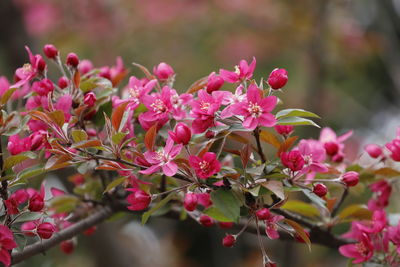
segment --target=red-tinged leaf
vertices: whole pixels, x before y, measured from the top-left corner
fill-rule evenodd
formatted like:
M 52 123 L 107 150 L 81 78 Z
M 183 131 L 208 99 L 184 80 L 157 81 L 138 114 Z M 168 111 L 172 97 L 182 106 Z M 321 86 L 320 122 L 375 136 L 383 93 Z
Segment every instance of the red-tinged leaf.
M 146 132 L 144 140 L 146 148 L 151 151 L 152 151 L 155 144 L 157 133 L 157 131 L 158 123 L 156 123 Z
M 85 148 L 94 147 L 98 147 L 102 146 L 102 144 L 100 140 L 86 140 L 75 144 L 73 144 L 71 148 Z
M 207 85 L 207 78 L 209 77 L 204 77 L 194 82 L 189 88 L 185 93 L 192 94 L 198 91 L 203 88 Z
M 246 144 L 250 143 L 250 139 L 248 138 L 246 138 L 241 135 L 237 134 L 233 132 L 231 132 L 227 137 L 233 140 L 237 141 L 241 143 Z
M 33 111 L 29 111 L 28 114 L 33 118 L 41 121 L 47 124 L 51 124 L 52 120 L 51 119 L 48 115 L 43 112 L 35 110 L 31 110 Z
M 147 68 L 140 64 L 136 63 L 133 63 L 131 64 L 137 67 L 145 74 L 146 78 L 149 78 L 147 79 L 151 80 L 155 78 Z
M 246 167 L 251 154 L 251 146 L 249 144 L 245 144 L 242 148 L 240 152 L 240 155 L 243 167 L 245 169 Z
M 111 119 L 112 125 L 116 132 L 117 131 L 118 131 L 122 119 L 125 111 L 128 104 L 128 102 L 124 102 L 126 103 L 121 104 L 113 111 Z
M 223 151 L 225 152 L 233 154 L 240 156 L 240 153 L 242 153 L 238 150 L 237 150 L 226 148 L 224 146 Z
M 289 150 L 291 148 L 298 138 L 298 136 L 292 136 L 294 137 L 290 137 L 285 140 L 281 145 L 277 153 L 278 157 L 282 152 L 285 152 Z
M 368 209 L 365 205 L 358 204 L 354 204 L 345 208 L 338 214 L 338 218 L 342 221 L 361 220 L 370 220 L 372 216 L 372 211 Z
M 96 170 L 108 170 L 113 171 L 120 170 L 120 168 L 118 168 L 107 166 L 99 166 L 94 169 Z
M 68 161 L 69 162 L 65 162 L 58 164 L 56 164 L 45 170 L 55 170 L 65 168 L 73 165 L 72 163 Z
M 81 78 L 80 72 L 77 70 L 75 70 L 74 76 L 73 78 L 74 84 L 76 88 L 79 88 L 80 84 Z
M 268 189 L 272 192 L 278 197 L 281 199 L 285 199 L 284 191 L 282 182 L 280 181 L 275 180 L 272 180 L 262 183 L 262 186 Z
M 301 225 L 296 222 L 292 220 L 284 218 L 286 219 L 284 219 L 285 223 L 286 223 L 291 226 L 296 233 L 307 245 L 310 251 L 311 251 L 311 240 L 310 240 L 308 235 Z
M 214 142 L 214 140 L 213 140 L 209 142 L 208 142 L 204 148 L 198 153 L 198 157 L 202 157 L 204 154 L 208 152 Z
M 60 110 L 55 110 L 55 111 L 48 113 L 48 115 L 54 123 L 60 127 L 62 127 L 65 121 L 65 119 L 64 112 Z
M 175 159 L 174 162 L 178 164 L 179 169 L 181 169 L 185 170 L 186 173 L 189 174 L 191 173 L 190 165 L 188 160 L 183 158 L 177 158 L 179 159 Z
M 273 146 L 277 149 L 279 149 L 281 147 L 281 143 L 278 139 L 273 133 L 266 131 L 261 131 L 260 136 L 261 140 Z
M 112 83 L 112 84 L 114 87 L 120 83 L 127 75 L 129 73 L 128 70 L 123 70 L 125 71 L 119 72 L 114 78 L 113 76 Z
M 335 205 L 337 201 L 337 198 L 328 198 L 330 199 L 326 199 L 326 203 L 327 209 L 330 211 L 328 212 L 332 212 Z
M 400 171 L 394 169 L 389 167 L 384 167 L 374 171 L 375 174 L 387 177 L 393 177 L 400 176 Z

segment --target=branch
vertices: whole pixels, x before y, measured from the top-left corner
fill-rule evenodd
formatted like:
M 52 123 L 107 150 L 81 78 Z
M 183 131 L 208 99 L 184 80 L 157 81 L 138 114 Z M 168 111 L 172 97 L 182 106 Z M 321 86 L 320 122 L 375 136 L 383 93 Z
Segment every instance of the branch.
M 349 192 L 348 187 L 345 187 L 345 188 L 342 194 L 340 199 L 336 204 L 333 209 L 332 214 L 331 212 L 331 217 L 334 217 L 336 215 L 345 199 L 347 196 Z
M 256 139 L 257 147 L 258 150 L 257 151 L 261 159 L 262 163 L 265 163 L 266 161 L 265 155 L 264 155 L 260 140 L 260 131 L 258 127 L 253 131 L 254 135 L 255 139 Z

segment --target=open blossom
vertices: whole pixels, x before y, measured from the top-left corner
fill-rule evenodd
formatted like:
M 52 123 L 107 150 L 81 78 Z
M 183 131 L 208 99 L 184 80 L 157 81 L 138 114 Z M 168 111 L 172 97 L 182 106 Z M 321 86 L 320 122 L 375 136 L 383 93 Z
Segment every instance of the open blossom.
M 190 166 L 194 169 L 198 177 L 202 179 L 206 179 L 218 172 L 219 172 L 221 168 L 221 164 L 220 163 L 217 159 L 215 153 L 211 152 L 206 152 L 202 157 L 194 156 L 190 156 L 189 159 Z
M 5 206 L 6 205 L 8 215 L 9 214 L 18 214 L 19 212 L 18 206 L 24 203 L 28 200 L 29 196 L 25 189 L 20 189 L 11 194 L 11 195 L 8 199 L 4 201 Z
M 105 78 L 111 81 L 113 86 L 116 86 L 126 75 L 128 73 L 124 65 L 123 61 L 121 57 L 117 57 L 116 61 L 116 65 L 111 67 L 107 66 L 100 68 L 100 76 Z
M 221 105 L 221 99 L 214 97 L 216 92 L 211 95 L 204 90 L 200 90 L 198 93 L 198 99 L 193 101 L 192 102 L 192 107 L 191 116 L 195 118 L 192 124 L 193 132 L 196 133 L 202 133 L 211 127 L 215 127 L 215 121 L 214 121 L 216 113 Z
M 313 179 L 315 173 L 324 173 L 328 171 L 328 169 L 325 165 L 324 162 L 326 158 L 326 153 L 324 148 L 322 144 L 315 140 L 309 139 L 307 140 L 303 139 L 298 143 L 297 149 L 303 157 L 305 162 L 305 166 L 301 172 L 308 173 L 307 179 L 309 180 Z
M 293 150 L 293 151 L 281 153 L 280 157 L 283 165 L 286 167 L 287 167 L 292 171 L 301 171 L 305 163 L 304 159 L 302 155 L 299 151 L 295 150 Z
M 247 79 L 251 79 L 252 76 L 256 66 L 256 58 L 255 60 L 254 56 L 252 61 L 249 65 L 246 60 L 242 60 L 240 61 L 238 66 L 235 66 L 235 70 L 234 72 L 222 69 L 220 69 L 220 75 L 226 82 L 233 83 L 240 82 Z
M 129 80 L 129 85 L 128 83 L 129 91 L 129 95 L 130 97 L 125 101 L 127 101 L 131 104 L 133 108 L 136 108 L 141 103 L 143 96 L 147 95 L 154 87 L 157 82 L 155 79 L 153 80 L 148 81 L 140 80 L 133 76 L 131 76 Z
M 180 152 L 183 146 L 180 144 L 174 146 L 174 141 L 169 137 L 166 142 L 166 147 L 162 148 L 155 152 L 153 151 L 147 151 L 143 154 L 145 158 L 152 166 L 145 170 L 140 171 L 140 173 L 145 174 L 151 174 L 157 171 L 161 168 L 164 174 L 168 176 L 172 176 L 176 174 L 178 167 L 176 163 L 173 160 Z
M 179 95 L 175 89 L 171 89 L 171 97 L 172 111 L 171 109 L 172 117 L 176 120 L 182 120 L 186 118 L 187 116 L 187 110 L 193 99 L 193 95 L 185 93 Z
M 373 212 L 373 213 L 371 221 L 366 222 L 362 223 L 356 223 L 356 227 L 358 227 L 360 231 L 361 231 L 368 234 L 374 234 L 382 232 L 382 230 L 386 227 L 387 223 L 386 212 L 382 210 L 377 210 Z
M 284 219 L 284 217 L 280 215 L 276 215 L 271 213 L 269 213 L 264 220 L 265 224 L 265 229 L 267 236 L 271 239 L 277 239 L 279 238 L 279 234 L 277 224 L 280 221 Z
M 262 99 L 262 92 L 255 84 L 251 84 L 248 89 L 246 94 L 247 98 L 245 101 L 236 104 L 232 107 L 232 111 L 234 114 L 244 116 L 243 127 L 253 130 L 259 125 L 267 127 L 271 127 L 275 125 L 276 119 L 274 115 L 270 113 L 275 107 L 278 99 L 274 96 L 269 96 Z
M 6 266 L 10 266 L 11 262 L 11 258 L 10 253 L 11 250 L 17 247 L 17 245 L 15 241 L 12 233 L 10 229 L 4 225 L 0 225 L 0 262 L 1 262 Z
M 243 93 L 243 85 L 239 85 L 236 89 L 234 95 L 232 92 L 224 91 L 223 90 L 222 101 L 222 105 L 226 106 L 224 110 L 223 109 L 220 115 L 222 119 L 230 117 L 235 115 L 233 112 L 234 103 L 235 104 L 242 102 L 246 100 L 246 94 Z
M 353 131 L 349 131 L 341 136 L 337 136 L 335 132 L 330 128 L 326 127 L 322 129 L 320 134 L 319 141 L 323 144 L 326 151 L 327 155 L 332 156 L 333 161 L 340 161 L 343 159 L 344 155 L 344 146 L 343 142 L 347 140 L 353 133 Z
M 26 64 L 22 67 L 17 69 L 15 73 L 15 77 L 16 83 L 10 87 L 15 88 L 20 87 L 28 82 L 38 75 L 38 73 L 44 71 L 45 67 L 46 69 L 46 64 L 41 55 L 37 54 L 38 55 L 33 55 L 30 49 L 26 45 L 25 49 L 27 50 L 29 56 L 30 64 Z
M 364 233 L 363 233 L 360 238 L 358 243 L 345 245 L 339 247 L 339 252 L 344 256 L 350 258 L 354 258 L 353 264 L 354 263 L 355 264 L 365 262 L 369 260 L 373 255 L 374 251 L 374 248 L 368 235 Z
M 371 210 L 377 210 L 384 209 L 389 203 L 389 199 L 392 191 L 392 187 L 386 180 L 382 180 L 369 185 L 370 190 L 375 193 L 372 198 L 368 201 L 368 208 Z
M 32 85 L 31 90 L 42 96 L 48 95 L 48 94 L 54 90 L 54 85 L 51 80 L 47 79 L 43 79 L 43 80 L 35 82 Z

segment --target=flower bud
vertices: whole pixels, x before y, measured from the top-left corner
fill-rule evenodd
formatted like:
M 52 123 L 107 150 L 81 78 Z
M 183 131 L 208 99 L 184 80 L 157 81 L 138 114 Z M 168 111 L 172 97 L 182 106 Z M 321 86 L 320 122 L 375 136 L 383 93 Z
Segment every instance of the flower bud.
M 258 218 L 260 220 L 265 220 L 269 218 L 271 214 L 269 210 L 270 209 L 264 208 L 261 209 L 256 212 L 257 219 Z
M 344 155 L 342 153 L 338 153 L 332 157 L 332 161 L 338 163 L 342 162 L 344 159 Z
M 220 228 L 227 229 L 232 228 L 234 224 L 233 222 L 219 222 L 218 224 Z
M 37 69 L 39 72 L 43 72 L 46 68 L 46 64 L 47 65 L 43 58 L 40 55 L 37 60 L 38 61 L 37 65 Z
M 315 184 L 313 188 L 313 192 L 318 196 L 320 197 L 324 197 L 327 193 L 328 192 L 327 188 L 324 184 L 318 183 L 316 184 Z
M 55 59 L 58 54 L 58 50 L 57 49 L 54 45 L 50 44 L 46 44 L 43 48 L 43 51 L 47 58 L 51 59 Z
M 58 86 L 62 89 L 66 88 L 69 84 L 69 82 L 67 78 L 63 76 L 64 77 L 60 77 L 58 81 Z
M 84 97 L 84 105 L 85 103 L 88 107 L 92 107 L 94 106 L 97 99 L 96 100 L 96 95 L 92 92 L 87 93 Z
M 215 136 L 215 132 L 210 130 L 209 130 L 205 133 L 205 137 L 209 139 L 216 137 Z
M 34 230 L 35 230 L 37 226 L 35 222 L 31 221 L 30 222 L 26 222 L 21 225 L 21 231 L 27 236 L 35 236 Z
M 268 79 L 268 83 L 272 89 L 276 90 L 281 88 L 285 86 L 288 80 L 288 74 L 286 70 L 285 69 L 281 69 L 275 68 L 271 73 Z
M 298 171 L 302 169 L 305 163 L 304 159 L 300 152 L 296 150 L 293 150 L 293 151 L 281 153 L 280 157 L 283 165 L 289 168 L 293 171 Z
M 217 91 L 218 90 L 222 87 L 224 83 L 224 79 L 220 76 L 215 75 L 215 73 L 213 73 L 208 76 L 208 77 L 206 89 L 207 93 L 211 94 L 213 91 Z
M 286 136 L 290 134 L 294 131 L 294 126 L 290 125 L 274 125 L 275 129 L 278 134 Z
M 370 157 L 374 158 L 378 158 L 383 152 L 381 147 L 375 144 L 367 144 L 364 149 L 370 156 Z
M 67 55 L 66 64 L 69 66 L 76 68 L 79 64 L 79 60 L 78 56 L 74 53 L 70 53 Z
M 150 204 L 151 200 L 151 196 L 149 194 L 142 190 L 138 189 L 127 189 L 127 191 L 132 191 L 133 193 L 129 195 L 128 194 L 127 201 L 130 205 L 127 207 L 130 211 L 131 210 L 137 211 L 146 209 Z
M 235 244 L 236 240 L 235 236 L 232 235 L 228 235 L 224 237 L 222 241 L 223 246 L 228 247 L 233 247 Z
M 67 254 L 71 254 L 74 250 L 75 245 L 73 241 L 71 240 L 67 240 L 60 243 L 60 249 L 63 253 Z
M 47 239 L 51 238 L 51 237 L 55 231 L 56 230 L 54 225 L 48 222 L 46 222 L 39 224 L 37 227 L 37 234 L 43 239 Z
M 359 174 L 357 172 L 353 171 L 349 171 L 342 175 L 341 180 L 349 187 L 351 187 L 357 185 L 359 181 Z
M 44 200 L 42 196 L 38 193 L 37 192 L 33 194 L 29 200 L 29 204 L 28 208 L 29 210 L 34 212 L 38 212 L 42 210 L 44 206 Z
M 169 65 L 163 62 L 162 62 L 156 67 L 154 67 L 153 71 L 159 80 L 164 81 L 168 80 L 170 77 L 174 75 L 174 71 L 172 67 Z
M 33 133 L 28 137 L 31 139 L 31 151 L 33 151 L 39 149 L 41 147 L 45 140 L 45 136 L 46 136 L 44 132 L 42 131 L 37 131 Z
M 175 128 L 175 131 L 172 132 L 171 130 L 169 133 L 170 137 L 176 142 L 174 143 L 186 145 L 189 143 L 192 134 L 190 128 L 184 123 L 178 123 Z
M 339 150 L 339 145 L 335 142 L 328 142 L 324 144 L 324 149 L 325 147 L 326 152 L 329 156 L 333 156 L 337 154 Z
M 185 196 L 184 203 L 184 208 L 188 211 L 190 212 L 195 210 L 196 208 L 198 203 L 198 199 L 196 194 L 191 193 L 187 193 Z
M 78 68 L 80 73 L 83 75 L 87 73 L 93 69 L 93 65 L 91 61 L 86 59 L 85 59 L 83 60 L 79 63 L 79 64 Z
M 213 226 L 214 222 L 214 220 L 210 217 L 206 215 L 201 215 L 199 219 L 199 221 L 202 225 L 206 227 L 210 227 Z
M 89 236 L 95 233 L 97 229 L 97 227 L 95 226 L 93 226 L 87 229 L 83 232 L 84 235 Z

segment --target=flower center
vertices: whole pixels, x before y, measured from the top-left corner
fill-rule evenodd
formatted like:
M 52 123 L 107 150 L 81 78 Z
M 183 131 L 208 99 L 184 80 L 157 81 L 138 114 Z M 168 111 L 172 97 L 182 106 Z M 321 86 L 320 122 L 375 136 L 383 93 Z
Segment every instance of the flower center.
M 235 68 L 235 73 L 238 75 L 240 75 L 240 70 L 239 66 L 236 65 Z
M 208 162 L 204 160 L 200 162 L 199 165 L 200 169 L 204 172 L 208 172 L 210 168 L 210 166 L 209 162 Z
M 137 88 L 133 89 L 135 88 L 131 88 L 130 91 L 130 96 L 133 98 L 139 98 L 140 93 L 138 89 Z
M 261 116 L 263 112 L 263 109 L 256 103 L 249 102 L 248 107 L 248 111 L 250 112 L 251 116 L 256 117 L 256 118 Z
M 170 161 L 169 155 L 165 154 L 163 150 L 160 150 L 156 152 L 157 155 L 155 156 L 156 160 L 166 163 Z
M 28 73 L 32 72 L 32 68 L 31 64 L 27 63 L 23 65 L 23 71 L 24 73 Z
M 207 102 L 202 102 L 201 105 L 201 110 L 202 110 L 206 111 L 210 108 L 211 104 Z
M 157 113 L 158 114 L 163 113 L 167 111 L 167 108 L 163 101 L 160 99 L 156 99 L 155 102 L 150 105 L 153 109 L 153 111 Z
M 358 252 L 363 255 L 367 255 L 368 254 L 368 250 L 363 243 L 357 243 L 356 246 Z

